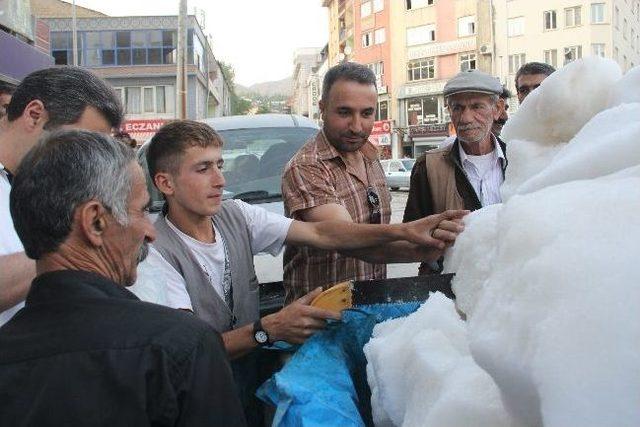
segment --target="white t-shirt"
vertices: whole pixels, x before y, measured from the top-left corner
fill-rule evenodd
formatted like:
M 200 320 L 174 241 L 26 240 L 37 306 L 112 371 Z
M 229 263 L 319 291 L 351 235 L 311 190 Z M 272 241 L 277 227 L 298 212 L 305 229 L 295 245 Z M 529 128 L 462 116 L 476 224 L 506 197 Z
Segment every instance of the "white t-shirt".
M 0 256 L 7 255 L 24 251 L 22 244 L 18 237 L 13 225 L 9 207 L 9 197 L 11 188 L 3 165 L 0 162 Z M 0 313 L 0 326 L 6 323 L 18 310 L 24 306 L 24 302 L 19 304 L 5 311 Z
M 184 278 L 155 250 L 150 252 L 148 257 L 138 268 L 138 279 L 135 285 L 129 289 L 143 300 L 159 303 L 173 308 L 192 309 Z M 293 220 L 258 207 L 238 200 L 234 200 L 240 209 L 248 225 L 250 242 L 253 255 L 263 252 L 276 256 L 282 249 L 289 229 Z M 204 243 L 192 238 L 181 231 L 167 219 L 168 225 L 183 241 L 189 248 L 210 280 L 213 287 L 219 295 L 223 298 L 222 280 L 224 272 L 225 254 L 223 238 L 219 231 L 214 227 L 216 239 L 215 243 Z M 154 296 L 146 288 L 150 286 L 156 287 L 155 294 L 161 297 Z M 162 295 L 166 295 L 166 299 L 162 302 Z

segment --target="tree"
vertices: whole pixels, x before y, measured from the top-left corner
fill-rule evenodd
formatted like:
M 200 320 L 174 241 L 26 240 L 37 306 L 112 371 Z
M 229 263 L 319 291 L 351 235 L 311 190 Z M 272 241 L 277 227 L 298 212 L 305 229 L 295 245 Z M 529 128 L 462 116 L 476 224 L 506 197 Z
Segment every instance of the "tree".
M 251 101 L 240 97 L 236 94 L 234 81 L 235 77 L 235 71 L 233 68 L 233 66 L 222 61 L 218 61 L 220 68 L 221 69 L 225 79 L 231 89 L 230 97 L 231 103 L 231 111 L 233 115 L 242 115 L 247 114 L 252 105 Z

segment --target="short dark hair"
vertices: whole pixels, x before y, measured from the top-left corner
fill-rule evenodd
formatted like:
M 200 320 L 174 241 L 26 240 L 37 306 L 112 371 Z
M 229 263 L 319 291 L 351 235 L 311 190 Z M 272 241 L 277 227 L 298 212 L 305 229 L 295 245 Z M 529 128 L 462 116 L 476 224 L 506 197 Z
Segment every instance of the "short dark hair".
M 36 71 L 28 75 L 17 87 L 7 108 L 8 121 L 12 121 L 21 116 L 28 104 L 34 100 L 39 100 L 43 103 L 49 118 L 45 128 L 54 129 L 60 126 L 77 122 L 82 114 L 88 106 L 94 107 L 105 117 L 112 127 L 119 127 L 123 117 L 122 106 L 113 88 L 103 80 L 91 72 L 82 68 L 69 66 L 49 68 Z
M 535 62 L 530 62 L 523 65 L 517 72 L 515 77 L 515 81 L 516 89 L 518 86 L 518 80 L 520 76 L 525 75 L 529 75 L 542 74 L 548 76 L 556 71 L 554 67 L 550 65 L 545 63 Z
M 169 123 L 160 128 L 151 140 L 146 154 L 149 171 L 152 181 L 158 172 L 166 172 L 175 173 L 178 169 L 183 154 L 188 148 L 196 146 L 205 148 L 210 146 L 219 147 L 223 146 L 223 141 L 220 135 L 213 129 L 205 123 L 189 120 L 177 120 Z
M 92 199 L 100 201 L 119 223 L 126 224 L 128 220 L 127 205 L 131 189 L 132 176 L 129 168 L 136 159 L 133 150 L 109 136 L 100 133 L 81 130 L 59 130 L 47 135 L 27 153 L 17 170 L 10 192 L 10 210 L 15 229 L 25 249 L 27 256 L 33 259 L 39 259 L 47 253 L 55 252 L 68 236 L 72 228 L 75 209 L 81 204 Z
M 498 96 L 502 99 L 504 99 L 506 100 L 512 97 L 512 94 L 510 90 L 505 86 L 503 86 L 503 90 L 501 94 Z
M 355 62 L 346 62 L 337 65 L 329 69 L 325 75 L 323 80 L 322 99 L 326 102 L 331 88 L 335 82 L 339 80 L 354 81 L 361 84 L 372 85 L 377 88 L 376 81 L 376 77 L 372 70 L 366 66 Z
M 5 94 L 7 94 L 12 95 L 15 91 L 17 86 L 13 84 L 8 82 L 2 81 L 0 79 L 0 95 Z

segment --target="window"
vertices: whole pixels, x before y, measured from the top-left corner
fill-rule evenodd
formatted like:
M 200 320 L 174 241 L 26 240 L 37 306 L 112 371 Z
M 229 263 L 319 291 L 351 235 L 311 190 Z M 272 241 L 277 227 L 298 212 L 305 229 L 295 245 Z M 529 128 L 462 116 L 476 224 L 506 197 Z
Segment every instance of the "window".
M 372 45 L 373 43 L 373 32 L 367 32 L 362 34 L 362 47 L 368 47 Z
M 619 57 L 619 49 L 620 48 L 616 47 L 614 49 L 614 58 L 612 58 L 616 61 L 618 61 Z
M 636 37 L 635 34 L 635 30 L 633 29 L 631 29 L 630 41 L 632 49 L 635 49 L 635 41 Z
M 623 71 L 627 71 L 629 69 L 628 64 L 628 60 L 625 54 L 623 57 Z
M 476 54 L 474 53 L 468 53 L 466 54 L 461 54 L 460 57 L 460 70 L 462 71 L 475 70 L 476 68 Z
M 628 23 L 626 18 L 624 18 L 623 21 L 623 37 L 626 41 L 627 38 L 628 32 Z
M 511 37 L 520 36 L 524 34 L 524 17 L 518 17 L 514 18 L 508 19 L 507 26 L 508 24 L 508 36 Z
M 582 58 L 582 47 L 580 46 L 571 46 L 569 47 L 565 47 L 564 50 L 564 65 L 565 65 L 575 60 Z
M 427 96 L 425 97 L 408 99 L 406 105 L 406 114 L 408 125 L 420 125 L 438 122 L 439 112 L 439 107 L 438 98 L 435 96 Z
M 581 6 L 574 7 L 565 9 L 565 27 L 573 27 L 581 25 Z
M 372 11 L 372 6 L 371 1 L 366 1 L 361 4 L 360 11 L 361 18 L 367 17 L 367 16 L 371 15 Z
M 385 43 L 386 39 L 385 28 L 380 28 L 375 30 L 374 35 L 374 43 L 377 44 L 381 44 Z
M 604 23 L 605 4 L 603 3 L 592 3 L 591 6 L 591 23 L 594 24 L 599 24 Z
M 431 79 L 435 78 L 435 62 L 434 58 L 424 58 L 422 59 L 415 60 L 408 62 L 407 67 L 407 81 L 413 81 Z
M 406 9 L 409 10 L 416 9 L 428 6 L 434 4 L 434 0 L 406 0 Z
M 384 120 L 388 120 L 388 102 L 389 101 L 385 100 L 378 103 L 378 107 L 376 111 L 376 119 L 377 121 Z
M 377 76 L 382 76 L 384 73 L 384 63 L 381 61 L 373 63 L 367 65 L 367 67 Z
M 435 41 L 435 25 L 431 24 L 407 29 L 407 45 L 410 46 L 418 45 L 428 43 Z
M 156 113 L 170 114 L 174 112 L 175 106 L 175 99 L 174 86 L 150 86 L 148 87 L 133 87 L 115 88 L 117 94 L 124 104 L 126 114 L 158 114 Z
M 557 28 L 557 14 L 555 10 L 551 10 L 549 11 L 545 11 L 543 14 L 543 26 L 544 30 L 552 30 Z
M 557 50 L 555 49 L 551 49 L 549 50 L 544 50 L 544 62 L 554 67 L 557 67 Z
M 473 35 L 476 33 L 475 26 L 475 16 L 469 16 L 463 17 L 458 19 L 458 37 L 464 37 Z
M 137 114 L 141 113 L 141 87 L 126 87 L 125 90 L 125 102 L 124 100 L 126 114 Z
M 509 61 L 509 73 L 512 74 L 516 74 L 520 67 L 522 67 L 526 62 L 526 54 L 522 53 L 520 54 L 509 55 L 508 59 Z
M 373 12 L 376 13 L 382 11 L 384 8 L 384 0 L 373 0 Z
M 144 103 L 144 113 L 151 113 L 155 112 L 155 98 L 154 100 L 155 92 L 155 88 L 153 87 L 145 87 L 144 89 L 143 87 L 144 93 L 144 97 L 143 95 Z
M 616 29 L 619 29 L 620 16 L 619 9 L 616 5 L 614 15 L 614 24 Z
M 595 56 L 605 57 L 605 44 L 601 43 L 591 44 L 592 51 L 592 55 Z

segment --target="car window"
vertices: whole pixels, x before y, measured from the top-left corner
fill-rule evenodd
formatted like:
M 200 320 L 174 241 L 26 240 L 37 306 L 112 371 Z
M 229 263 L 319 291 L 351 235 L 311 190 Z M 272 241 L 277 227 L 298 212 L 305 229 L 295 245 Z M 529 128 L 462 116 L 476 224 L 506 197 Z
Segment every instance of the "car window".
M 390 162 L 390 171 L 392 172 L 396 172 L 403 171 L 403 165 L 398 161 L 392 161 L 394 162 Z
M 404 159 L 406 160 L 401 160 L 402 163 L 407 172 L 412 170 L 415 163 L 415 159 Z
M 224 172 L 228 197 L 238 198 L 249 202 L 261 199 L 281 198 L 281 178 L 284 167 L 302 145 L 317 133 L 317 129 L 313 128 L 276 127 L 272 128 L 238 129 L 218 131 L 224 141 L 222 156 L 225 161 Z
M 384 172 L 388 172 L 389 170 L 389 162 L 384 160 L 381 161 L 381 165 L 382 167 Z

